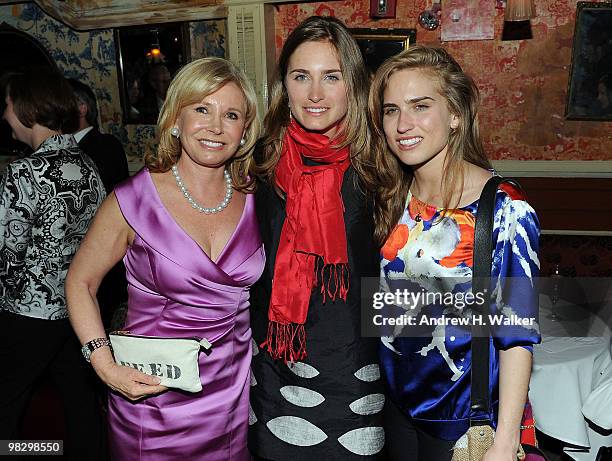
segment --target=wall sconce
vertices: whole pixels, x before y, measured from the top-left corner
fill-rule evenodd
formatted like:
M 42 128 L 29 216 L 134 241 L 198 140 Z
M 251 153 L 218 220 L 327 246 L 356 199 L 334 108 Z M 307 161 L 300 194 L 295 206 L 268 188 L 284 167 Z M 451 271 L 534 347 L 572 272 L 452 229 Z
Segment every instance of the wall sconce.
M 502 40 L 515 40 L 530 39 L 533 37 L 531 27 L 530 19 L 535 17 L 535 8 L 533 0 L 507 0 L 504 18 L 504 25 L 502 35 Z
M 158 29 L 151 29 L 151 48 L 147 51 L 146 55 L 148 62 L 163 62 L 164 58 L 163 54 L 161 53 Z
M 373 18 L 395 18 L 396 14 L 396 0 L 370 0 L 370 16 Z
M 527 21 L 535 17 L 535 9 L 534 5 L 533 0 L 507 0 L 504 20 L 508 22 L 521 21 Z

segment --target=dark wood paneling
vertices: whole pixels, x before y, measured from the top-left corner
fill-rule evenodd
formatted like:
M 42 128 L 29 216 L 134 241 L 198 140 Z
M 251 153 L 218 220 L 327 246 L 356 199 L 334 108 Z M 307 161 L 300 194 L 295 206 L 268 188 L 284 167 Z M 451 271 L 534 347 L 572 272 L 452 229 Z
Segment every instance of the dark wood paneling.
M 525 177 L 516 178 L 526 191 L 529 202 L 533 207 L 538 215 L 542 230 L 602 231 L 612 231 L 612 178 L 538 178 Z

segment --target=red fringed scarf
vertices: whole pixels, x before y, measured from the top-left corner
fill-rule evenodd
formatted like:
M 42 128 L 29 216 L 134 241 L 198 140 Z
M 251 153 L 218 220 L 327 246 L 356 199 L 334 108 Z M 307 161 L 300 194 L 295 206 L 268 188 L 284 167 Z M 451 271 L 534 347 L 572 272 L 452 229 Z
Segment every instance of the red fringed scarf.
M 268 351 L 273 358 L 282 358 L 285 362 L 301 360 L 306 356 L 306 337 L 304 325 L 306 320 L 312 288 L 320 284 L 324 303 L 328 297 L 333 301 L 338 297 L 346 300 L 349 280 L 346 234 L 343 217 L 344 207 L 341 195 L 342 178 L 350 163 L 349 148 L 335 149 L 327 136 L 307 132 L 292 119 L 283 140 L 283 150 L 275 172 L 276 183 L 286 194 L 286 219 L 282 227 L 275 265 L 273 284 L 268 316 L 269 320 L 266 345 Z M 302 156 L 322 165 L 308 166 L 303 164 Z

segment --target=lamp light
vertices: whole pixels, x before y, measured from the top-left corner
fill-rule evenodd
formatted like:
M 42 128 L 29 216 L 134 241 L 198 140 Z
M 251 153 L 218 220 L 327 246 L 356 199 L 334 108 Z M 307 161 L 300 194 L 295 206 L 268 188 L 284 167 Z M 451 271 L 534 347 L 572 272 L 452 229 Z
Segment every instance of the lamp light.
M 146 56 L 150 61 L 156 62 L 163 58 L 160 47 L 158 29 L 150 29 L 151 35 L 151 48 L 146 52 Z
M 396 6 L 397 0 L 370 0 L 370 16 L 373 18 L 395 18 L 396 12 Z
M 535 9 L 533 0 L 507 0 L 505 11 L 504 24 L 502 35 L 502 40 L 519 40 L 530 39 L 533 37 L 530 20 L 535 16 Z
M 533 0 L 507 0 L 504 20 L 508 22 L 519 21 L 526 21 L 532 19 L 535 15 L 535 9 L 534 5 Z

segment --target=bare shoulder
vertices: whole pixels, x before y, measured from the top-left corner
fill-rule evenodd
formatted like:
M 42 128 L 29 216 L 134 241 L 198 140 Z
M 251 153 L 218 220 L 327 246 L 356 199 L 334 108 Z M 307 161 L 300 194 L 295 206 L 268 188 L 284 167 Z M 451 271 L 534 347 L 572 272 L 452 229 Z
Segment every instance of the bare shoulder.
M 476 188 L 482 190 L 482 189 L 486 183 L 493 175 L 491 171 L 475 165 L 470 164 L 466 175 L 474 185 Z
M 486 183 L 492 176 L 492 172 L 488 170 L 472 164 L 468 164 L 465 169 L 464 186 L 461 199 L 461 207 L 474 202 L 479 198 Z
M 119 218 L 125 222 L 117 198 L 113 190 L 105 199 L 99 208 L 96 214 L 96 219 L 101 216 L 108 219 L 115 219 Z
M 153 182 L 156 186 L 162 185 L 165 186 L 171 182 L 174 182 L 174 178 L 172 175 L 170 170 L 163 172 L 149 172 L 151 178 Z
M 88 234 L 101 233 L 124 234 L 128 239 L 131 245 L 134 235 L 134 231 L 129 225 L 123 215 L 114 191 L 108 195 L 99 208 L 90 227 Z
M 167 201 L 169 196 L 173 196 L 172 192 L 176 189 L 176 181 L 170 170 L 165 172 L 150 172 L 151 179 L 156 190 L 158 194 L 162 199 L 162 201 Z

